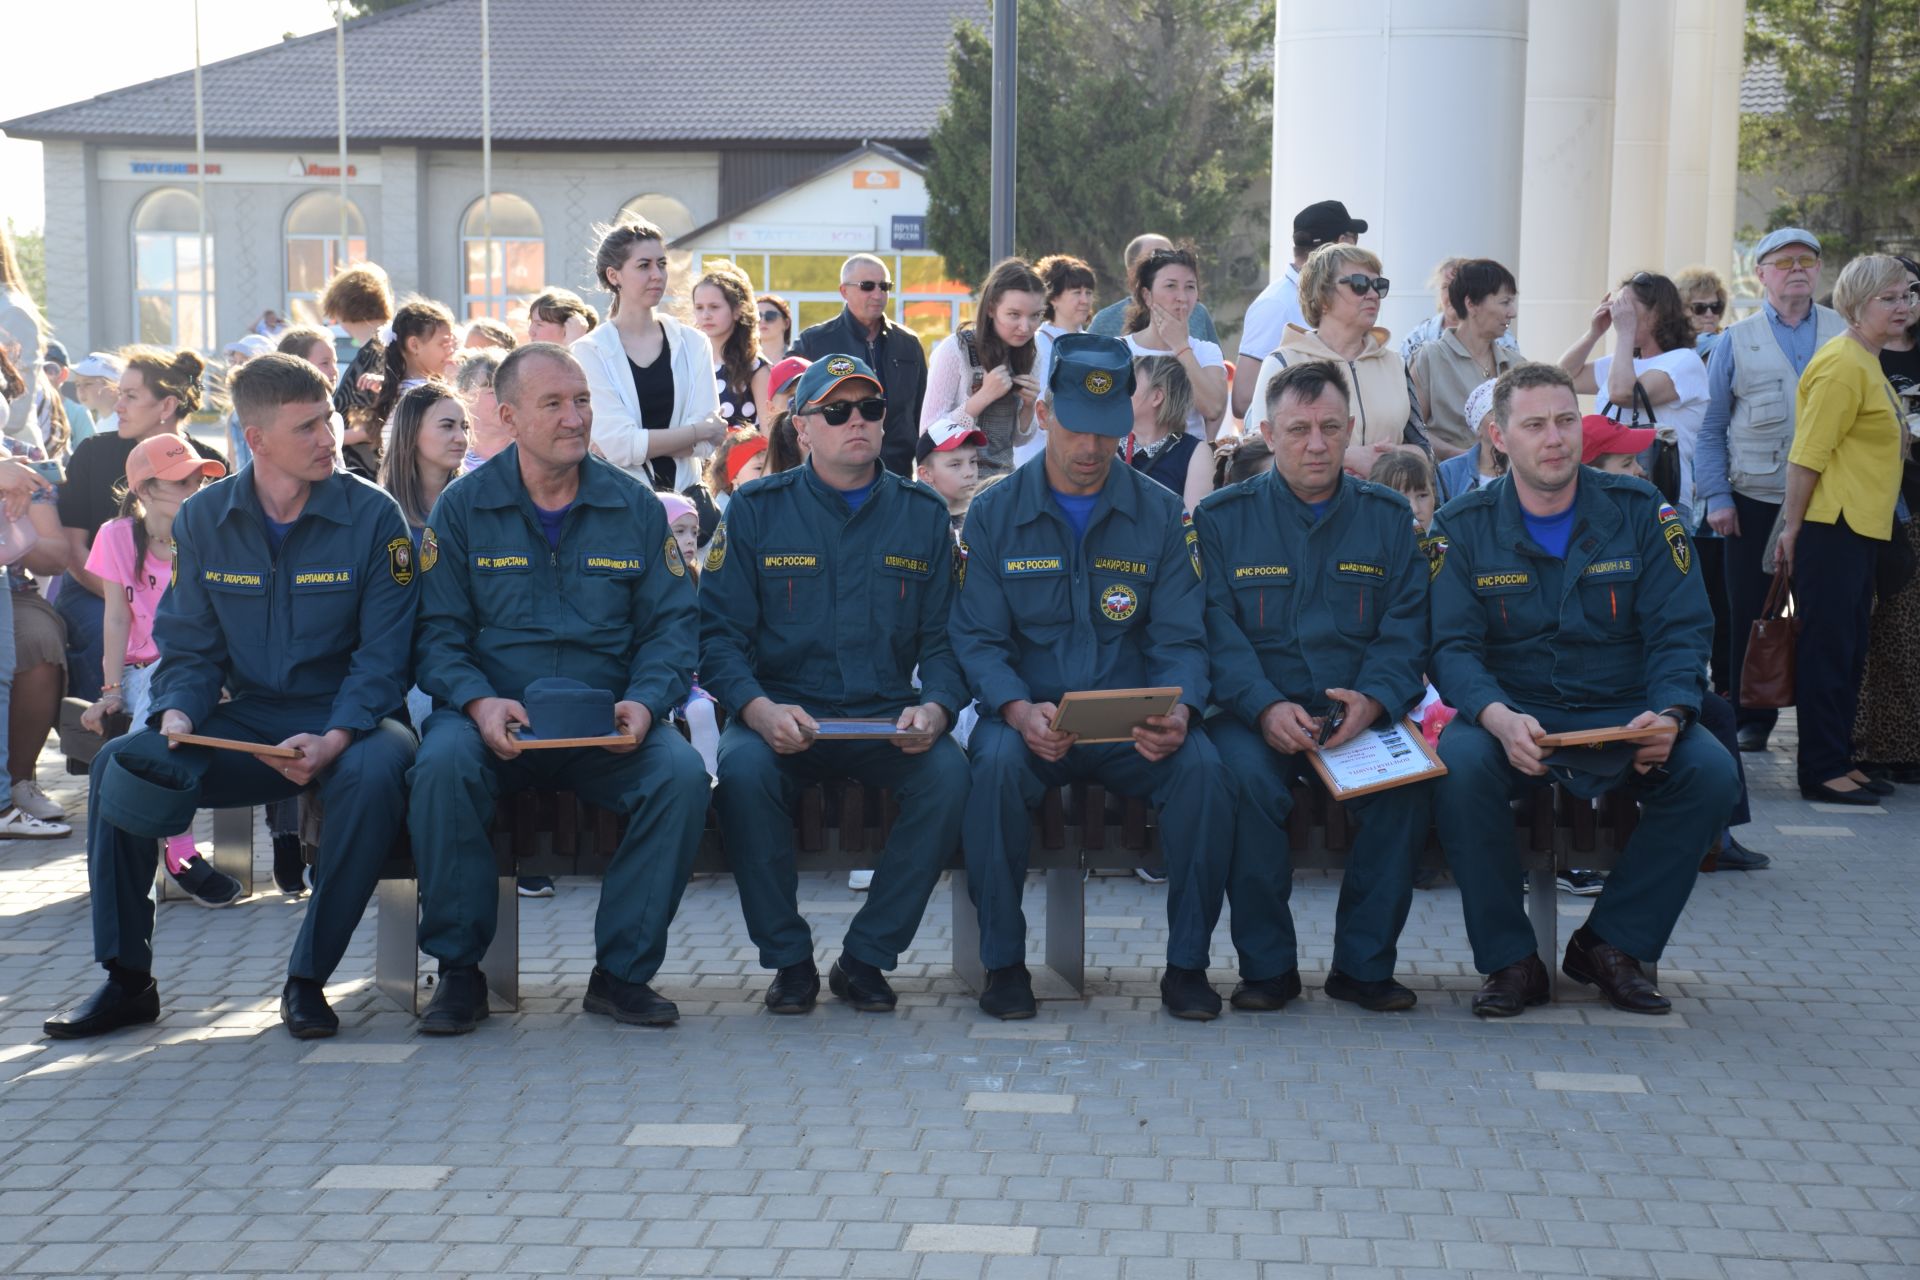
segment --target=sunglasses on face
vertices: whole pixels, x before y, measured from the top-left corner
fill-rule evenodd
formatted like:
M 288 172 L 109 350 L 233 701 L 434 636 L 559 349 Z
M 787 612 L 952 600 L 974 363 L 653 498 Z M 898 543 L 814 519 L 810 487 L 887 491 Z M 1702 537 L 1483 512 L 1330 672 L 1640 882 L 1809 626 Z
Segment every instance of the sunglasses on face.
M 1780 270 L 1806 269 L 1810 270 L 1818 266 L 1821 260 L 1817 254 L 1803 254 L 1795 256 L 1775 258 L 1764 264 Z
M 880 281 L 865 280 L 856 282 L 849 282 L 850 286 L 857 288 L 860 292 L 869 293 L 877 289 L 883 292 L 890 292 L 894 285 L 889 281 Z
M 1338 278 L 1340 282 L 1346 284 L 1357 296 L 1364 296 L 1370 289 L 1383 299 L 1389 294 L 1390 280 L 1383 276 L 1375 277 L 1360 273 Z
M 836 427 L 845 425 L 856 410 L 865 422 L 884 422 L 888 402 L 883 397 L 870 397 L 855 401 L 842 401 L 818 406 L 809 412 L 817 414 L 828 424 Z
M 1724 313 L 1725 303 L 1718 301 L 1710 302 L 1694 302 L 1689 304 L 1691 312 L 1695 316 L 1710 315 L 1718 316 Z
M 781 323 L 785 318 L 780 312 L 772 310 L 764 310 L 759 313 L 760 322 L 767 323 Z

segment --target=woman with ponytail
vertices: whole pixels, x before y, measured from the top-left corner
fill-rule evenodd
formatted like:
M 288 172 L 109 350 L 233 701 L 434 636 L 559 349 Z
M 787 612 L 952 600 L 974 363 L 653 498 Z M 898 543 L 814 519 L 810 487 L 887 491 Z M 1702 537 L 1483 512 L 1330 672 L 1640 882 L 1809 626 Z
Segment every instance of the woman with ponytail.
M 343 439 L 346 468 L 375 483 L 379 483 L 380 459 L 386 444 L 388 421 L 402 394 L 430 380 L 448 377 L 457 347 L 452 314 L 445 306 L 429 300 L 412 298 L 397 309 L 390 324 L 377 335 L 383 344 L 380 389 L 371 405 L 355 414 Z
M 736 265 L 723 260 L 714 263 L 693 289 L 693 325 L 705 334 L 717 356 L 715 372 L 720 413 L 732 429 L 752 429 L 771 419 L 770 364 L 761 354 L 758 323 L 749 281 Z

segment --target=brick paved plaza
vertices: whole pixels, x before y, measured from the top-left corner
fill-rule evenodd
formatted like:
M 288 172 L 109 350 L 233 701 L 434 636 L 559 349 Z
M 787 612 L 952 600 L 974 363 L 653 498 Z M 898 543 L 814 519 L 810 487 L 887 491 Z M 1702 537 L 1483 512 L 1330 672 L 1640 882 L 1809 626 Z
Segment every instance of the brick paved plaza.
M 897 979 L 898 1015 L 856 1015 L 827 998 L 811 1018 L 771 1018 L 729 880 L 703 878 L 690 887 L 660 985 L 684 1011 L 677 1030 L 632 1030 L 581 1014 L 598 884 L 563 880 L 557 899 L 523 903 L 523 1007 L 463 1039 L 430 1041 L 372 987 L 371 919 L 329 992 L 346 1025 L 334 1041 L 294 1043 L 276 1021 L 283 966 L 302 905 L 272 891 L 262 836 L 256 897 L 225 912 L 168 902 L 158 924 L 160 1024 L 78 1045 L 43 1040 L 41 1020 L 93 988 L 83 840 L 0 845 L 0 1275 L 597 1275 L 689 1277 L 1124 1278 L 1586 1276 L 1892 1280 L 1920 1276 L 1920 1029 L 1915 1016 L 1920 793 L 1905 791 L 1877 809 L 1818 813 L 1793 793 L 1786 732 L 1763 761 L 1748 756 L 1757 819 L 1741 835 L 1776 860 L 1771 872 L 1703 877 L 1661 970 L 1676 1013 L 1661 1020 L 1610 1011 L 1579 988 L 1513 1022 L 1479 1022 L 1467 1010 L 1476 985 L 1452 888 L 1420 893 L 1402 944 L 1401 977 L 1421 993 L 1413 1013 L 1373 1016 L 1323 998 L 1335 878 L 1303 876 L 1295 897 L 1310 997 L 1280 1013 L 1180 1024 L 1158 1011 L 1165 892 L 1127 878 L 1089 886 L 1091 999 L 1045 1003 L 1036 1022 L 991 1023 L 950 975 L 945 885 Z M 824 967 L 856 902 L 840 877 L 809 875 L 801 883 Z M 84 791 L 47 756 L 41 780 L 79 816 Z M 1223 993 L 1234 980 L 1224 922 L 1212 954 Z M 1563 938 L 1589 901 L 1560 895 Z

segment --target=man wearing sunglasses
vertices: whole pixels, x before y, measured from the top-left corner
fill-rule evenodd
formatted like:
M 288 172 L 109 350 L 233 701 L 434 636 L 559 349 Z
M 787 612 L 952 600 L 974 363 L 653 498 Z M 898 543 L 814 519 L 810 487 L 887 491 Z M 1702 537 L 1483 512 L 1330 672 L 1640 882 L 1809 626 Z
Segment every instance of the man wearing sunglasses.
M 1816 351 L 1847 328 L 1837 312 L 1814 302 L 1821 274 L 1820 243 L 1810 231 L 1789 227 L 1769 232 L 1755 248 L 1756 272 L 1765 295 L 1760 311 L 1726 328 L 1714 346 L 1708 365 L 1709 401 L 1695 451 L 1695 488 L 1709 525 L 1726 540 L 1725 567 L 1730 649 L 1727 671 L 1738 716 L 1740 750 L 1764 751 L 1778 713 L 1773 709 L 1739 707 L 1739 681 L 1751 625 L 1761 611 L 1772 578 L 1763 556 L 1785 495 L 1788 453 L 1795 435 L 1798 380 Z
M 858 357 L 832 353 L 811 365 L 797 380 L 791 415 L 809 461 L 737 490 L 707 555 L 702 589 L 702 683 L 733 715 L 719 743 L 717 806 L 746 924 L 764 967 L 776 972 L 764 1001 L 773 1014 L 804 1014 L 813 1008 L 820 988 L 809 927 L 798 910 L 791 805 L 801 784 L 846 777 L 891 790 L 901 805 L 864 903 L 851 922 L 828 981 L 834 994 L 859 1011 L 890 1012 L 897 1000 L 885 976 L 911 941 L 956 840 L 968 789 L 966 756 L 946 732 L 969 697 L 946 630 L 956 573 L 946 503 L 932 490 L 878 466 L 888 403 L 872 370 Z M 901 736 L 854 739 L 823 732 L 823 721 L 884 718 Z
M 845 304 L 841 315 L 803 330 L 788 351 L 815 362 L 839 353 L 861 358 L 888 404 L 880 458 L 887 470 L 911 479 L 927 370 L 925 353 L 916 334 L 891 320 L 894 285 L 885 260 L 864 252 L 847 258 L 841 270 L 839 292 Z
M 1234 784 L 1198 722 L 1208 700 L 1209 683 L 1199 540 L 1176 495 L 1120 459 L 1115 447 L 1133 428 L 1134 363 L 1124 342 L 1087 333 L 1058 337 L 1048 381 L 1035 413 L 1046 430 L 1046 450 L 974 500 L 963 533 L 964 570 L 951 617 L 954 648 L 982 711 L 968 744 L 973 791 L 962 824 L 969 889 L 979 916 L 981 962 L 988 972 L 979 1007 L 1001 1019 L 1031 1018 L 1035 1011 L 1021 906 L 1033 810 L 1048 788 L 1079 780 L 1097 781 L 1116 793 L 1145 796 L 1157 808 L 1168 881 L 1168 966 L 1160 984 L 1163 1004 L 1177 1018 L 1216 1018 L 1222 1001 L 1206 980 L 1209 941 L 1220 911 L 1232 834 Z M 1131 741 L 1083 745 L 1051 725 L 1066 692 L 1177 686 L 1178 705 L 1133 727 Z

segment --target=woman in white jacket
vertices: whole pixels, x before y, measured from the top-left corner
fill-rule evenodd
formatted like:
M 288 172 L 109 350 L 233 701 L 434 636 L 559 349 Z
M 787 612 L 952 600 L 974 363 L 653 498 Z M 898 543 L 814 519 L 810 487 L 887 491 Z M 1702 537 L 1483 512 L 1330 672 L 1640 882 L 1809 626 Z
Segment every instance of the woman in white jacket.
M 703 333 L 655 311 L 665 289 L 669 269 L 661 230 L 643 221 L 624 221 L 604 234 L 595 257 L 595 280 L 612 295 L 607 321 L 570 346 L 587 374 L 593 407 L 592 442 L 604 458 L 653 488 L 681 492 L 699 482 L 699 463 L 725 435 L 726 423 L 719 415 L 711 346 Z

